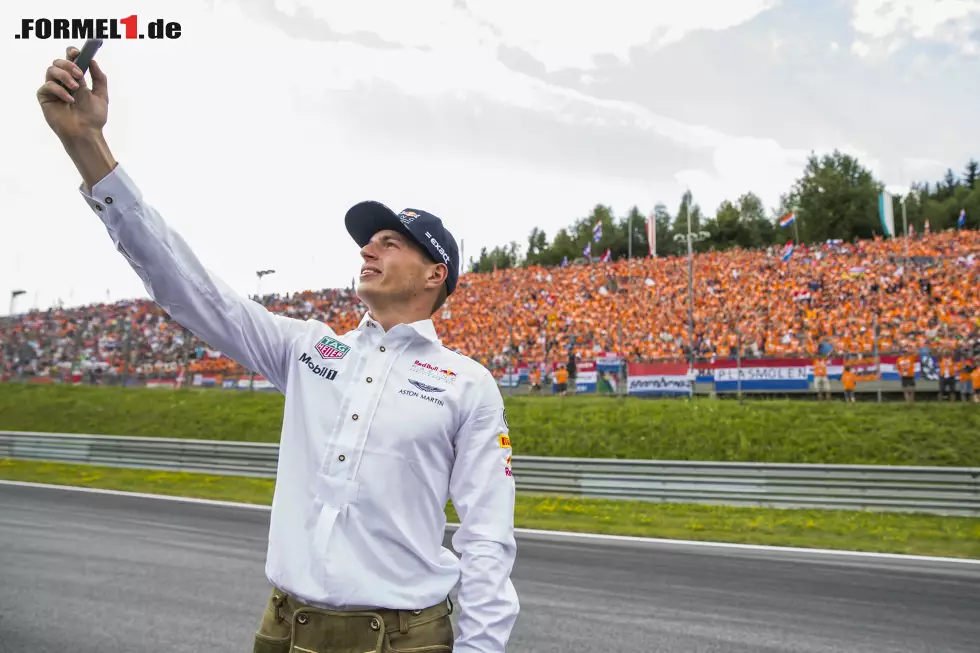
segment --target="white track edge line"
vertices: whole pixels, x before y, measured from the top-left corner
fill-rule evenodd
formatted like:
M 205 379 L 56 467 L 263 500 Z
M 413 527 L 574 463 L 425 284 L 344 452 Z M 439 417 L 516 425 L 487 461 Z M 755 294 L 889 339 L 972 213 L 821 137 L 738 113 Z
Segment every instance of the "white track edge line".
M 514 528 L 516 534 L 543 538 L 588 540 L 646 544 L 658 544 L 682 546 L 790 553 L 900 560 L 915 562 L 935 562 L 980 565 L 980 559 L 974 559 L 858 551 L 748 544 L 646 537 L 521 528 Z M 161 500 L 203 505 L 264 511 L 270 511 L 272 506 L 257 504 L 205 499 L 172 495 L 133 492 L 96 488 L 4 480 L 0 479 L 0 485 L 29 487 L 136 498 Z M 461 524 L 447 523 L 447 530 L 457 530 Z
M 174 495 L 134 492 L 97 488 L 16 481 L 0 480 L 0 485 L 38 488 L 128 497 L 133 498 L 150 499 L 224 507 L 242 508 L 263 511 L 270 511 L 272 507 L 267 505 L 206 499 Z

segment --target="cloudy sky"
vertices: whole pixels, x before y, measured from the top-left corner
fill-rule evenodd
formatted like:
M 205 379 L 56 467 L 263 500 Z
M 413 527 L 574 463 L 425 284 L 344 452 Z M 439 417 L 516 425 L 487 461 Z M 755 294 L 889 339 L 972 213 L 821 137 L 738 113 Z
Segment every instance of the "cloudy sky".
M 141 23 L 156 18 L 180 22 L 184 32 L 177 41 L 107 41 L 97 58 L 109 77 L 111 103 L 107 137 L 116 158 L 213 271 L 244 293 L 256 292 L 255 269 L 274 268 L 261 290 L 283 292 L 349 284 L 361 261 L 341 222 L 347 207 L 364 199 L 429 210 L 445 218 L 469 258 L 483 247 L 524 239 L 533 225 L 552 233 L 604 202 L 620 215 L 635 205 L 648 212 L 659 201 L 674 210 L 685 187 L 709 213 L 724 199 L 752 190 L 772 206 L 800 171 L 806 152 L 839 148 L 855 154 L 889 185 L 940 177 L 948 166 L 960 171 L 979 140 L 980 0 L 437 0 L 337 2 L 333 0 L 15 1 L 0 4 L 5 85 L 0 164 L 0 315 L 13 288 L 26 289 L 17 309 L 147 296 L 139 280 L 113 248 L 101 225 L 77 194 L 78 175 L 41 116 L 34 95 L 51 60 L 63 53 L 66 41 L 13 40 L 23 17 L 124 17 L 138 10 Z

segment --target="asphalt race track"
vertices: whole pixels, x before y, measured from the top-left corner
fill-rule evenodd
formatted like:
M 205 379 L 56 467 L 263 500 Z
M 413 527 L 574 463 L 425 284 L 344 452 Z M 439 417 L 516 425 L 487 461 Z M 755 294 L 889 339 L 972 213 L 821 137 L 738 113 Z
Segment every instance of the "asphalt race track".
M 670 652 L 675 653 L 798 652 L 815 653 L 978 652 L 980 643 L 980 565 L 693 546 L 523 536 L 514 577 L 522 602 L 522 613 L 508 649 L 510 653 Z M 248 509 L 0 484 L 0 653 L 139 653 L 226 653 L 251 651 L 251 636 L 269 593 L 263 570 L 268 512 Z

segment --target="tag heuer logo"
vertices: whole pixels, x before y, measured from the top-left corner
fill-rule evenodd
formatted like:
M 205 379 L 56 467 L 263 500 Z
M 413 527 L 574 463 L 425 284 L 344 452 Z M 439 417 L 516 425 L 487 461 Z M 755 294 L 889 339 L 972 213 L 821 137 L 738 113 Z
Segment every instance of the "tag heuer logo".
M 325 359 L 342 359 L 350 349 L 350 346 L 330 337 L 323 337 L 315 347 L 320 356 Z

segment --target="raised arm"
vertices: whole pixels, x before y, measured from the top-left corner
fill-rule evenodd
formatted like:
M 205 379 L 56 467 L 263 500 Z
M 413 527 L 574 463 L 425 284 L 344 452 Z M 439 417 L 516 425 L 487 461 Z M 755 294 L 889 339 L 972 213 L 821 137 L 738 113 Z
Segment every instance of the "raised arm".
M 225 353 L 238 363 L 265 376 L 282 392 L 286 391 L 288 357 L 292 340 L 304 326 L 304 322 L 272 314 L 260 305 L 238 294 L 204 267 L 181 237 L 165 223 L 161 215 L 144 200 L 139 189 L 114 159 L 102 133 L 106 121 L 108 104 L 107 79 L 95 61 L 91 63 L 92 89 L 87 89 L 81 72 L 71 61 L 78 51 L 70 47 L 66 59 L 58 59 L 48 68 L 45 83 L 36 93 L 46 120 L 61 142 L 84 180 L 80 191 L 88 204 L 104 224 L 117 250 L 123 255 L 140 278 L 152 298 L 173 318 L 211 346 Z M 56 80 L 68 87 L 73 93 L 58 85 Z

